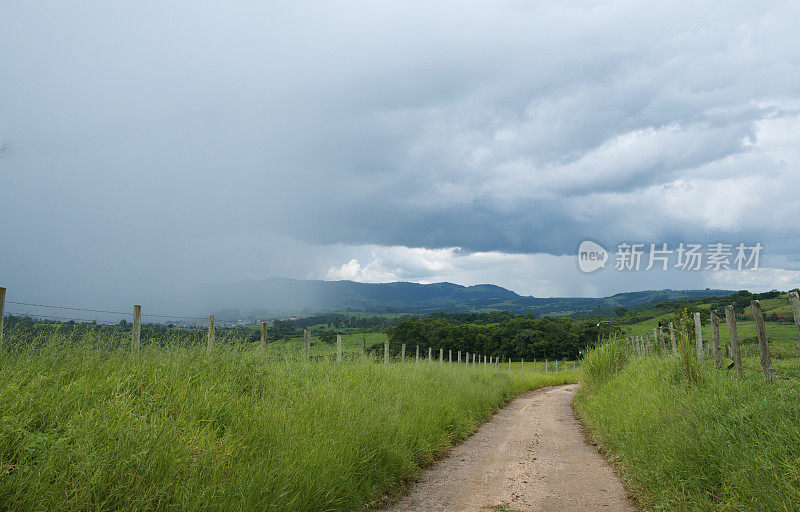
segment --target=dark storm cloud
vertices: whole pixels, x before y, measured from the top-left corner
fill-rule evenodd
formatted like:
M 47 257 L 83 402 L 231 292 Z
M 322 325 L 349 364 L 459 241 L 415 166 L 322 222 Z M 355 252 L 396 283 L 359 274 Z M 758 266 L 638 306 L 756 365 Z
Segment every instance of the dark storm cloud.
M 54 2 L 4 4 L 0 9 L 0 144 L 0 214 L 7 224 L 0 260 L 5 281 L 39 294 L 72 286 L 85 290 L 170 288 L 197 282 L 277 275 L 312 276 L 334 251 L 325 244 L 462 248 L 466 251 L 570 253 L 584 237 L 602 241 L 761 240 L 784 262 L 794 262 L 799 230 L 791 215 L 800 201 L 787 185 L 798 178 L 800 47 L 797 6 L 785 2 L 697 3 L 588 2 L 523 4 L 490 2 L 343 4 L 230 2 L 216 6 L 188 2 L 127 4 Z

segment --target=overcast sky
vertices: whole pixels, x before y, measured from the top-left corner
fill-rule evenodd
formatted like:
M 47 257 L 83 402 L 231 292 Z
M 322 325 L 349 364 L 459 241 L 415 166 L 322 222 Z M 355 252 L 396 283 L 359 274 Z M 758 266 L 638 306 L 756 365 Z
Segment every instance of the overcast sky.
M 800 4 L 796 2 L 501 2 L 217 2 L 0 1 L 0 282 L 18 299 L 87 304 L 139 302 L 203 282 L 230 282 L 271 277 L 500 284 L 523 294 L 589 296 L 651 288 L 788 288 L 800 285 Z M 579 272 L 575 255 L 581 240 L 594 239 L 613 253 L 621 242 L 763 244 L 759 272 L 615 271 L 612 265 L 589 275 Z

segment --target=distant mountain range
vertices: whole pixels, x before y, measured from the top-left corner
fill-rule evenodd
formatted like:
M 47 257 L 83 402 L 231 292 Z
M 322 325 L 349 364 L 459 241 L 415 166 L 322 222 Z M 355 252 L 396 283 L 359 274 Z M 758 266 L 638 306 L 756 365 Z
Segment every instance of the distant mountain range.
M 597 311 L 598 301 L 602 310 L 612 310 L 620 307 L 629 309 L 655 302 L 680 298 L 726 295 L 732 292 L 724 290 L 659 290 L 622 293 L 602 298 L 543 298 L 521 295 L 496 285 L 483 285 L 465 286 L 449 283 L 420 284 L 405 282 L 379 283 L 363 283 L 348 281 L 299 280 L 283 278 L 272 278 L 259 281 L 249 281 L 227 284 L 208 284 L 200 286 L 192 295 L 199 311 L 216 311 L 220 318 L 231 319 L 286 314 L 298 314 L 328 311 L 382 313 L 412 313 L 500 311 L 541 315 L 564 315 L 593 316 Z

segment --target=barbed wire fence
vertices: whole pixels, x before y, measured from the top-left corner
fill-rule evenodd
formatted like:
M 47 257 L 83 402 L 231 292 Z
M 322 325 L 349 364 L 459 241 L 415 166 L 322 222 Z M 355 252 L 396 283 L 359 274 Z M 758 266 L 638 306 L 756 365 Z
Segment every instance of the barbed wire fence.
M 5 316 L 16 316 L 26 318 L 56 320 L 62 322 L 80 322 L 110 326 L 117 325 L 122 321 L 96 318 L 92 319 L 73 316 L 64 316 L 30 311 L 6 312 L 5 305 L 22 306 L 30 308 L 41 308 L 50 310 L 120 316 L 126 321 L 131 317 L 131 352 L 138 353 L 140 342 L 142 317 L 167 320 L 207 321 L 207 347 L 209 352 L 213 350 L 215 339 L 215 323 L 214 314 L 206 317 L 152 313 L 142 313 L 140 305 L 134 305 L 132 312 L 126 312 L 107 309 L 57 305 L 22 301 L 6 300 L 6 289 L 0 286 L 0 348 L 2 348 L 4 332 L 3 325 Z M 470 366 L 470 354 L 465 352 L 466 367 L 478 368 L 482 365 L 484 369 L 499 369 L 502 357 L 473 354 Z M 310 359 L 311 346 L 310 329 L 303 329 L 302 350 L 306 360 Z M 261 321 L 260 347 L 266 351 L 267 321 Z M 337 361 L 342 362 L 342 337 L 337 333 L 336 342 L 337 346 L 336 355 Z M 555 370 L 559 371 L 559 360 L 549 361 L 545 360 L 544 369 L 546 374 L 555 363 Z M 384 363 L 388 363 L 390 359 L 389 342 L 387 338 L 384 342 Z M 438 363 L 445 363 L 444 349 L 439 348 Z M 428 361 L 432 362 L 437 360 L 432 353 L 432 348 L 428 347 Z M 448 363 L 454 363 L 453 350 L 448 350 Z M 406 344 L 402 344 L 402 361 L 406 361 Z M 457 365 L 461 365 L 461 351 L 456 352 Z M 561 370 L 569 369 L 566 357 L 561 366 Z M 362 355 L 366 355 L 365 337 L 362 341 Z M 418 344 L 416 350 L 416 362 L 420 361 Z M 525 370 L 525 361 L 521 359 L 521 371 Z M 512 359 L 508 358 L 509 371 L 511 371 Z M 536 360 L 533 359 L 533 370 L 536 371 Z M 572 362 L 572 368 L 576 369 L 576 362 Z

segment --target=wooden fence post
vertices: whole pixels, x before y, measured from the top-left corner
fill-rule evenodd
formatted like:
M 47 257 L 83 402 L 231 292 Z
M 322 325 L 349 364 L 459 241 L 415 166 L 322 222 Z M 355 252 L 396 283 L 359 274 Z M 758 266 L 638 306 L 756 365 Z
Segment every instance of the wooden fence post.
M 131 343 L 131 349 L 133 354 L 138 354 L 140 345 L 141 316 L 141 305 L 134 305 L 133 316 L 133 323 Z
M 4 307 L 5 303 L 6 287 L 0 287 L 0 348 L 2 348 L 4 333 L 3 329 L 4 325 Z
M 310 332 L 308 328 L 305 328 L 303 332 L 304 348 L 304 355 L 306 361 L 310 360 Z
M 428 360 L 431 361 L 432 361 L 432 347 L 429 346 L 428 351 Z
M 658 330 L 658 334 L 660 353 L 661 357 L 665 357 L 667 352 L 666 351 L 665 339 L 664 336 L 663 327 L 659 325 Z M 573 369 L 575 369 L 574 366 Z
M 677 354 L 677 347 L 675 333 L 674 327 L 672 322 L 669 323 L 670 338 L 671 342 L 671 346 L 673 354 Z
M 720 367 L 721 363 L 720 336 L 719 338 L 719 318 L 716 310 L 711 310 L 710 315 L 712 331 L 713 356 L 716 367 Z
M 266 346 L 267 326 L 268 322 L 262 322 L 261 327 L 261 331 L 260 348 L 264 351 L 266 350 Z
M 521 361 L 521 371 L 524 372 L 524 358 L 522 358 Z
M 754 319 L 759 341 L 760 357 L 762 366 L 764 370 L 765 378 L 771 383 L 774 379 L 774 372 L 771 361 L 771 355 L 766 334 L 762 310 L 758 299 L 751 302 L 752 315 Z
M 798 333 L 800 336 L 800 297 L 797 292 L 792 291 L 788 295 L 795 323 L 798 329 Z M 797 338 L 795 340 L 796 356 L 800 357 L 800 343 Z M 0 327 L 2 324 L 2 320 L 0 320 Z
M 700 313 L 696 312 L 694 316 L 695 336 L 698 362 L 703 360 L 703 351 L 702 328 L 702 323 Z
M 461 350 L 457 351 L 457 363 L 460 364 L 461 362 Z
M 546 357 L 545 372 L 546 373 L 548 373 L 549 369 L 549 362 L 547 358 Z
M 465 366 L 468 367 L 469 365 L 469 360 L 470 356 L 469 352 L 465 352 Z
M 389 341 L 387 338 L 384 343 L 384 363 L 388 364 L 389 360 Z
M 337 334 L 336 336 L 337 350 L 337 362 L 341 362 L 342 360 L 342 339 L 341 334 Z
M 439 362 L 442 363 L 443 363 L 443 348 L 440 348 L 439 351 Z
M 509 358 L 508 361 L 508 369 L 510 373 L 511 371 L 511 366 L 512 358 Z
M 365 355 L 366 347 L 366 336 L 362 336 L 362 341 L 361 350 L 362 356 Z
M 736 323 L 734 307 L 731 304 L 725 307 L 726 322 L 728 327 L 732 354 L 738 377 L 741 378 L 743 375 L 743 370 L 741 358 L 741 354 Z
M 419 362 L 419 358 L 420 354 L 419 345 L 416 345 L 416 357 L 415 362 Z
M 406 345 L 404 342 L 401 346 L 401 361 L 404 362 L 405 362 Z
M 449 363 L 452 363 L 452 350 L 450 349 L 448 350 L 449 358 Z

